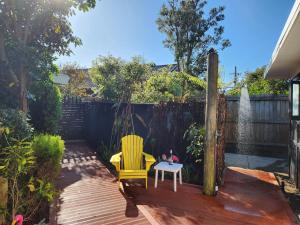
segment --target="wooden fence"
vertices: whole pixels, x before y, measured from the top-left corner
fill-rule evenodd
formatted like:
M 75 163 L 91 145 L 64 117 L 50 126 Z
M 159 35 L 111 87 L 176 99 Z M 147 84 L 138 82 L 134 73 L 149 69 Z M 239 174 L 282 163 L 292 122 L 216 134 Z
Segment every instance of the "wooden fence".
M 289 133 L 288 96 L 256 96 L 254 97 L 250 97 L 250 101 L 252 118 L 252 131 L 249 138 L 250 142 L 252 154 L 278 156 L 287 155 L 288 147 Z M 227 101 L 226 133 L 226 137 L 225 139 L 227 147 L 226 148 L 228 152 L 237 151 L 237 127 L 239 104 L 239 97 L 228 96 Z
M 287 156 L 288 149 L 289 129 L 288 100 L 288 96 L 258 96 L 251 97 L 252 129 L 250 140 L 251 152 L 241 152 L 251 154 L 273 156 Z M 63 117 L 61 121 L 61 128 L 60 133 L 64 139 L 87 139 L 95 143 L 99 144 L 101 139 L 104 140 L 108 139 L 111 133 L 113 116 L 114 115 L 111 103 L 103 103 L 91 100 L 84 100 L 77 98 L 66 98 L 63 104 Z M 237 152 L 237 127 L 239 104 L 239 97 L 231 96 L 227 96 L 227 110 L 225 129 L 225 134 L 226 152 Z M 137 104 L 134 107 L 140 115 L 147 117 L 146 120 L 152 117 L 154 105 L 148 104 Z M 195 118 L 204 118 L 204 109 L 202 103 L 198 110 L 193 109 Z M 178 147 L 178 142 L 171 139 L 167 141 L 173 144 L 172 148 Z M 176 112 L 180 104 L 173 104 L 170 110 Z M 183 137 L 176 136 L 176 140 Z M 187 127 L 181 127 L 183 130 Z M 163 121 L 157 124 L 164 123 Z
M 81 98 L 77 97 L 67 97 L 63 99 L 62 112 L 62 117 L 60 123 L 60 127 L 59 132 L 62 137 L 66 140 L 83 139 L 84 139 L 84 130 L 85 106 Z

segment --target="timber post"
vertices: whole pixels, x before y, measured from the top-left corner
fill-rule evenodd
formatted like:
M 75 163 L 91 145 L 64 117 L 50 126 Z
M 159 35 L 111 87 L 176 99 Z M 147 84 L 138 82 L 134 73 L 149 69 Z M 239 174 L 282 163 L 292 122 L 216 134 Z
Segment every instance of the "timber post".
M 216 175 L 216 146 L 217 140 L 216 142 L 217 122 L 217 90 L 218 68 L 218 55 L 214 49 L 210 49 L 208 55 L 207 81 L 206 102 L 205 121 L 206 137 L 205 141 L 204 164 L 204 186 L 203 193 L 206 195 L 211 196 L 215 195 Z
M 7 207 L 8 191 L 8 183 L 7 179 L 4 178 L 0 176 L 0 225 L 3 224 L 5 224 L 5 214 L 4 214 Z

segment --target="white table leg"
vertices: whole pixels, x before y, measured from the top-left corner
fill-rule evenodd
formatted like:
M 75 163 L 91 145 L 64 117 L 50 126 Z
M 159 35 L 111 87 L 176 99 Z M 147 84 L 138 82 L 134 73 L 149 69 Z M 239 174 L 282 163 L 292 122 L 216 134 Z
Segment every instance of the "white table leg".
M 155 173 L 155 188 L 157 188 L 158 176 L 158 170 L 156 168 Z
M 162 170 L 162 175 L 161 180 L 164 181 L 164 170 Z
M 180 168 L 179 173 L 179 179 L 181 185 L 182 183 L 182 170 Z
M 176 178 L 177 172 L 174 172 L 174 192 L 176 192 L 177 190 L 176 184 L 177 186 Z

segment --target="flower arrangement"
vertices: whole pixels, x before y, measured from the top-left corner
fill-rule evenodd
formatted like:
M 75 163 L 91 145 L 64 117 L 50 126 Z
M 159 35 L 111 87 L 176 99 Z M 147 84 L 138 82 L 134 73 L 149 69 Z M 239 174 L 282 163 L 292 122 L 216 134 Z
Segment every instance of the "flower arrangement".
M 170 155 L 168 158 L 166 154 L 162 154 L 162 157 L 161 157 L 163 161 L 166 161 L 170 163 L 171 165 L 173 162 L 178 163 L 179 161 L 179 157 L 173 154 L 172 155 L 172 150 L 170 151 Z

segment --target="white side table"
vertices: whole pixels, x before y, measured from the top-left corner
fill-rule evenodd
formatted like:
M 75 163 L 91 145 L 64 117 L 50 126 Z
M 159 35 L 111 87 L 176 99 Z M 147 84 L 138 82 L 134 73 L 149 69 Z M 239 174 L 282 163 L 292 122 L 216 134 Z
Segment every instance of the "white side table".
M 182 174 L 181 170 L 184 164 L 174 163 L 170 165 L 169 162 L 161 162 L 154 166 L 155 172 L 155 188 L 157 188 L 158 178 L 158 171 L 161 170 L 162 172 L 162 181 L 164 181 L 164 171 L 171 172 L 174 174 L 174 192 L 178 191 L 177 190 L 177 183 L 176 179 L 178 171 L 179 173 L 179 181 L 181 185 L 182 183 Z

